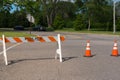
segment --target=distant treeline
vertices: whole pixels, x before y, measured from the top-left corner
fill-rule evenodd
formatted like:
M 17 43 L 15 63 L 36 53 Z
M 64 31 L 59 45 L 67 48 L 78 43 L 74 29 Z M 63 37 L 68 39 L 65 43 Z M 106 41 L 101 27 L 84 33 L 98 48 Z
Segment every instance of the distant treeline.
M 109 31 L 113 29 L 113 1 L 111 0 L 74 0 L 74 2 L 69 1 L 71 0 L 66 1 L 60 0 L 1 0 L 0 3 L 0 28 L 12 28 L 17 25 L 21 25 L 25 27 L 26 28 L 30 27 L 34 27 L 36 25 L 41 25 L 46 27 L 50 29 L 59 29 L 68 28 L 72 28 L 76 30 L 82 30 L 86 29 L 91 30 L 104 30 Z M 120 2 L 117 2 L 116 5 L 116 24 L 117 30 L 120 30 L 120 16 L 119 18 L 120 12 Z M 31 14 L 35 19 L 35 22 L 33 23 L 29 22 L 26 17 L 27 14 Z M 10 12 L 12 9 L 12 5 L 16 6 L 17 9 L 13 12 L 12 13 Z

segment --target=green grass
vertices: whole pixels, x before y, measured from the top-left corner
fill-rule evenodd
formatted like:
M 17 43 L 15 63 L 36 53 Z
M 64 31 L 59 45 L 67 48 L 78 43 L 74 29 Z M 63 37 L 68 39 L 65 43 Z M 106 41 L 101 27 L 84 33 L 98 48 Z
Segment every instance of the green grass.
M 120 31 L 115 33 L 116 34 L 112 34 L 114 33 L 111 31 L 101 31 L 93 30 L 87 31 L 89 30 L 75 31 L 74 29 L 70 28 L 66 28 L 61 30 L 57 30 L 54 32 L 64 32 L 77 33 L 91 34 L 103 34 L 112 35 L 120 35 Z M 25 37 L 29 36 L 27 37 L 32 36 L 36 36 L 31 34 L 28 32 L 17 31 L 9 30 L 11 31 L 6 31 L 0 30 L 0 34 L 1 38 L 3 34 L 7 37 Z
M 115 35 L 120 35 L 120 31 L 118 31 L 115 33 L 114 33 L 111 31 L 103 31 L 91 30 L 90 31 L 86 30 L 76 31 L 74 29 L 70 28 L 66 28 L 61 30 L 56 30 L 56 32 L 69 32 L 76 33 L 80 33 L 93 34 L 102 34 Z
M 32 36 L 36 36 L 34 35 L 23 32 L 19 32 L 21 31 L 16 32 L 12 31 L 14 32 L 10 31 L 2 31 L 4 32 L 0 32 L 0 36 L 4 35 L 3 34 L 7 37 L 23 37 Z

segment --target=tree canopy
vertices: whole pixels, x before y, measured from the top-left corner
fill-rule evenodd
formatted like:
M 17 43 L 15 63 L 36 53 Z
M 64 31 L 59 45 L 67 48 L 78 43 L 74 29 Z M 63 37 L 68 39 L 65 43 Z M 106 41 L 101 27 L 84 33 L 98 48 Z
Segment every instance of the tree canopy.
M 35 21 L 34 25 L 39 25 L 37 24 L 47 27 L 52 27 L 55 29 L 72 28 L 76 30 L 81 30 L 85 29 L 92 30 L 90 29 L 107 30 L 112 30 L 113 25 L 113 1 L 111 0 L 73 0 L 71 3 L 71 0 L 33 0 L 0 0 L 0 27 L 13 27 L 16 25 L 21 25 L 25 27 L 29 27 L 30 22 L 27 20 L 26 16 L 27 14 L 31 14 L 35 19 Z M 119 26 L 120 28 L 120 2 L 117 2 L 116 9 L 116 17 L 117 23 L 116 23 L 118 28 L 116 29 L 120 29 Z M 13 9 L 12 5 L 14 5 L 17 9 L 13 12 L 9 12 Z

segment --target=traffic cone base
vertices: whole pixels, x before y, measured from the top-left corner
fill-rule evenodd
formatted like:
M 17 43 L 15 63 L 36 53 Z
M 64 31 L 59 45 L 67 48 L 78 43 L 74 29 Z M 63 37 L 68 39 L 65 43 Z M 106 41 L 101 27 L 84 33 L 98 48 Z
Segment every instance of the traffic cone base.
M 118 53 L 118 50 L 112 50 L 112 55 L 110 56 L 115 56 L 116 57 L 120 56 Z
M 86 50 L 86 55 L 85 53 L 84 57 L 93 57 L 91 54 L 91 50 Z

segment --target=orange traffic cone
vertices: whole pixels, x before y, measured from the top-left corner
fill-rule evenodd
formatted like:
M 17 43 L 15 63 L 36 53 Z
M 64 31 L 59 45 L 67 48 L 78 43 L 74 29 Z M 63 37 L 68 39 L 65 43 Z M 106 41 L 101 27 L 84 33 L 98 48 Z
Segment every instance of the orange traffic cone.
M 92 57 L 90 47 L 90 41 L 88 39 L 86 49 L 84 57 Z
M 117 40 L 114 41 L 114 46 L 112 51 L 112 55 L 110 56 L 117 56 L 115 57 L 119 56 L 118 51 L 117 44 Z

